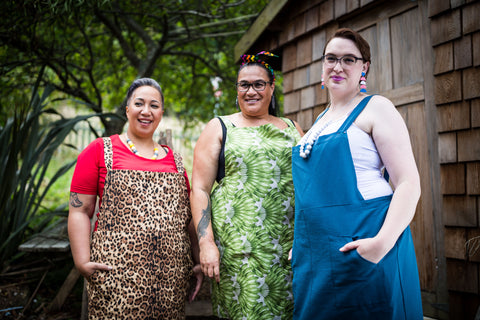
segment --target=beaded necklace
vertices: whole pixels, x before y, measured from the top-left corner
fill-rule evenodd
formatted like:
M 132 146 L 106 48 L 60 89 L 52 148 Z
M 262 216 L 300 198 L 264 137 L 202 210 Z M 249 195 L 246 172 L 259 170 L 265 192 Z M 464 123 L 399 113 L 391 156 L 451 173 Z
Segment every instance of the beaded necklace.
M 125 134 L 126 140 L 129 147 L 131 151 L 135 154 L 141 156 L 138 154 L 138 150 L 135 147 L 135 146 L 131 140 L 129 139 L 127 134 Z M 151 158 L 151 160 L 156 160 L 159 154 L 158 149 L 159 148 L 154 147 L 154 154 Z
M 336 119 L 332 119 L 325 123 L 321 126 L 318 126 L 318 123 L 314 124 L 314 125 L 300 141 L 300 146 L 299 153 L 302 158 L 307 159 L 315 142 L 324 130 L 330 125 L 334 122 L 344 117 L 345 115 L 341 117 Z M 346 107 L 359 95 L 358 91 L 357 94 L 344 106 Z M 329 109 L 330 103 L 327 109 Z

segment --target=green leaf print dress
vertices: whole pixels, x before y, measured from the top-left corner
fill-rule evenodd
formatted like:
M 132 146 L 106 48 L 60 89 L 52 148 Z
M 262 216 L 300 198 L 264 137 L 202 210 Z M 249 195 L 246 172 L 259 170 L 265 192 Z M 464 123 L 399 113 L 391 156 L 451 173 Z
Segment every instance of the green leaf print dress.
M 291 151 L 301 137 L 290 119 L 282 118 L 289 126 L 282 130 L 271 124 L 254 127 L 236 127 L 225 117 L 220 117 L 226 128 L 224 155 L 225 161 L 225 174 L 211 194 L 212 208 L 212 223 L 216 244 L 220 252 L 220 283 L 212 282 L 212 295 L 213 311 L 219 318 L 238 319 L 291 319 L 293 312 L 293 299 L 291 287 L 292 273 L 288 253 L 292 246 L 294 221 L 294 192 L 291 171 Z

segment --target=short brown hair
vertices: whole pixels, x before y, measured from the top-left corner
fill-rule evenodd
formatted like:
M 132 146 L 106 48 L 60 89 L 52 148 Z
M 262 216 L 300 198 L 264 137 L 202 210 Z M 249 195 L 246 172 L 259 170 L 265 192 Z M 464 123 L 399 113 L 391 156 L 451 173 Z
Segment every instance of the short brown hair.
M 353 41 L 360 52 L 365 63 L 366 62 L 371 62 L 371 55 L 369 43 L 357 32 L 351 29 L 347 28 L 342 28 L 337 30 L 333 36 L 327 41 L 324 48 L 323 53 L 324 55 L 327 46 L 332 39 L 337 38 L 342 38 L 347 39 Z

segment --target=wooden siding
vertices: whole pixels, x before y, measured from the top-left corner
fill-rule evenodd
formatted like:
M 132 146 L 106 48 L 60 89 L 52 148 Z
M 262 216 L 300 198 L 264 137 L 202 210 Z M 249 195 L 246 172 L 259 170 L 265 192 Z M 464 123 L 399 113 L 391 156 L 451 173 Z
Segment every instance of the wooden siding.
M 429 6 L 432 25 L 432 41 L 435 54 L 434 68 L 438 134 L 442 200 L 445 229 L 445 254 L 447 261 L 447 272 L 450 307 L 450 319 L 474 319 L 480 303 L 479 272 L 480 253 L 478 249 L 480 233 L 479 214 L 480 199 L 478 186 L 480 179 L 480 131 L 479 127 L 480 81 L 479 63 L 480 39 L 480 1 L 474 1 L 466 4 L 462 1 L 453 2 L 449 5 L 433 0 Z

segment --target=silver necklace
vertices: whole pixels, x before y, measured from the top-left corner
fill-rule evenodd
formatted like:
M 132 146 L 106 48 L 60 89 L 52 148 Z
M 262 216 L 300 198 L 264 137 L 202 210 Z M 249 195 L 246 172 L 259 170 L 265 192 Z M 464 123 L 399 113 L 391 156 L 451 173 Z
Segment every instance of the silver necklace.
M 312 149 L 315 142 L 324 130 L 330 125 L 334 122 L 344 117 L 346 115 L 342 115 L 342 117 L 336 119 L 332 119 L 320 126 L 319 127 L 316 123 L 301 140 L 300 148 L 299 150 L 299 154 L 302 158 L 307 159 L 310 154 Z M 358 93 L 344 106 L 347 106 L 358 96 L 360 92 L 356 92 Z M 327 107 L 327 109 L 329 108 L 331 107 Z

